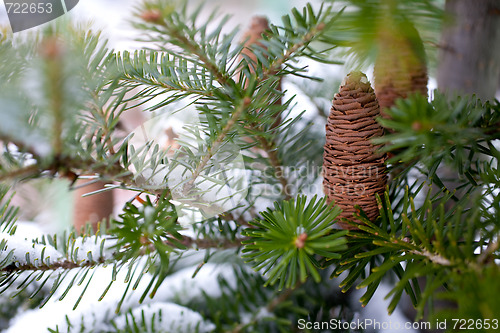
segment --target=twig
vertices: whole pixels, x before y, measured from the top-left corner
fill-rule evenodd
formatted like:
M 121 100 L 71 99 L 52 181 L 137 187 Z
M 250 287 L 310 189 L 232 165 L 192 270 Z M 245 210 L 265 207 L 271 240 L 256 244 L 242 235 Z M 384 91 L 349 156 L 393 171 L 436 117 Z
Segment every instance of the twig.
M 241 215 L 237 217 L 236 217 L 232 214 L 233 213 L 227 212 L 221 215 L 220 214 L 220 218 L 225 221 L 231 222 L 232 221 L 237 222 L 239 225 L 244 226 L 250 226 L 249 222 Z
M 438 254 L 432 253 L 427 250 L 421 251 L 414 250 L 410 250 L 411 253 L 421 256 L 425 257 L 430 260 L 430 261 L 440 265 L 447 266 L 453 266 L 453 264 L 449 259 L 445 258 Z
M 312 41 L 316 36 L 316 35 L 324 29 L 325 25 L 322 21 L 315 27 L 311 29 L 308 33 L 304 35 L 301 41 L 294 45 L 289 49 L 285 52 L 283 56 L 275 59 L 273 63 L 271 63 L 268 69 L 263 72 L 265 78 L 266 78 L 276 73 L 280 70 L 282 65 L 295 53 Z
M 485 250 L 480 254 L 477 260 L 478 264 L 481 264 L 486 262 L 492 254 L 500 248 L 500 238 L 497 234 L 497 238 L 495 242 L 489 244 Z
M 219 84 L 226 86 L 230 80 L 229 76 L 221 72 L 217 65 L 209 59 L 206 55 L 201 49 L 198 43 L 194 41 L 187 38 L 182 32 L 177 29 L 169 27 L 164 21 L 162 25 L 166 28 L 170 35 L 185 45 L 187 50 L 197 57 L 215 77 Z
M 3 181 L 9 179 L 17 178 L 25 176 L 29 176 L 37 174 L 41 172 L 38 168 L 38 166 L 36 165 L 31 165 L 26 167 L 0 174 L 0 181 Z
M 204 169 L 210 160 L 214 155 L 223 142 L 224 139 L 239 119 L 248 106 L 251 102 L 250 98 L 245 98 L 233 114 L 225 126 L 211 146 L 209 147 L 207 152 L 204 156 L 202 160 L 197 166 L 193 172 L 190 181 L 186 183 L 185 188 L 189 189 L 189 188 L 193 186 L 194 182 Z
M 66 259 L 52 263 L 49 265 L 43 264 L 38 266 L 32 265 L 24 265 L 16 266 L 12 264 L 1 269 L 0 272 L 7 272 L 9 273 L 23 271 L 45 271 L 61 269 L 70 270 L 85 267 L 93 267 L 104 263 L 104 259 L 100 258 L 96 261 L 92 261 L 92 262 L 85 260 L 80 263 L 73 262 Z M 227 249 L 241 247 L 243 242 L 249 238 L 237 238 L 233 240 L 225 239 L 197 239 L 186 236 L 184 236 L 180 243 L 187 247 L 200 249 L 219 248 Z M 156 250 L 152 244 L 148 244 L 149 250 L 154 251 Z M 171 245 L 173 244 L 167 241 L 166 244 Z M 145 251 L 142 255 L 146 255 Z
M 293 293 L 295 291 L 303 284 L 300 280 L 293 288 L 290 288 L 281 293 L 278 297 L 274 299 L 268 304 L 267 309 L 270 312 L 274 311 L 275 308 L 282 303 L 288 299 Z
M 274 143 L 269 142 L 265 137 L 259 136 L 258 139 L 262 146 L 262 147 L 268 155 L 271 166 L 274 168 L 276 177 L 280 183 L 282 187 L 282 192 L 286 200 L 291 199 L 291 195 L 288 192 L 288 186 L 289 184 L 287 178 L 284 176 L 283 167 L 279 158 L 277 150 Z
M 303 283 L 299 281 L 293 288 L 290 288 L 282 292 L 278 297 L 271 300 L 266 307 L 266 310 L 271 313 L 276 307 L 287 300 L 302 284 Z M 256 322 L 258 319 L 255 315 L 249 323 L 241 323 L 233 329 L 230 333 L 238 333 L 242 331 L 245 327 L 251 324 Z
M 187 247 L 194 247 L 199 249 L 220 248 L 228 249 L 233 248 L 241 247 L 243 241 L 248 240 L 248 238 L 237 238 L 233 240 L 225 239 L 203 239 L 193 238 L 185 236 L 181 241 L 182 244 Z
M 86 267 L 93 267 L 104 263 L 104 261 L 100 260 L 96 262 L 84 261 L 80 264 L 67 260 L 63 260 L 65 261 L 55 262 L 49 265 L 44 264 L 39 266 L 29 265 L 24 265 L 16 266 L 12 264 L 1 269 L 0 268 L 0 272 L 5 272 L 10 273 L 24 271 L 47 271 L 61 269 L 66 269 L 66 270 L 79 268 Z

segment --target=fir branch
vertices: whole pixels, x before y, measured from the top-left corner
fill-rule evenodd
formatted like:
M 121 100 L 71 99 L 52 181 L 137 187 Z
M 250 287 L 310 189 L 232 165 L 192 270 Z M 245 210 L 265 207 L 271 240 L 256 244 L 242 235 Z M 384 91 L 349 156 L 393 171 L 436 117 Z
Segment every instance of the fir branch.
M 174 101 L 177 97 L 192 95 L 210 98 L 214 98 L 214 92 L 204 86 L 198 86 L 193 83 L 202 82 L 197 80 L 197 76 L 206 80 L 208 79 L 205 74 L 197 72 L 197 68 L 193 67 L 190 72 L 183 74 L 190 76 L 187 78 L 178 75 L 177 70 L 184 58 L 169 53 L 161 56 L 158 62 L 156 53 L 152 53 L 148 59 L 146 51 L 139 51 L 135 53 L 133 59 L 128 51 L 124 51 L 122 55 L 119 53 L 115 55 L 115 61 L 122 74 L 120 75 L 123 82 L 131 88 L 136 88 L 143 85 L 144 87 L 142 92 L 133 97 L 134 99 L 140 96 L 146 97 L 148 99 L 158 96 L 165 93 L 165 91 L 174 93 L 175 94 L 159 105 L 164 105 Z M 162 77 L 155 67 L 160 66 Z M 185 81 L 189 79 L 189 82 Z M 159 90 L 159 92 L 154 91 Z
M 410 250 L 409 252 L 419 256 L 424 257 L 434 263 L 439 265 L 446 266 L 453 266 L 454 264 L 448 259 L 444 257 L 438 253 L 432 253 L 425 249 L 421 251 L 415 250 Z
M 0 272 L 13 273 L 24 271 L 54 271 L 60 269 L 69 270 L 86 267 L 93 268 L 100 265 L 105 264 L 105 261 L 101 258 L 99 258 L 95 261 L 84 260 L 79 263 L 66 259 L 46 264 L 35 265 L 31 264 L 17 265 L 13 264 L 0 268 Z M 194 238 L 185 236 L 178 242 L 187 248 L 204 249 L 228 249 L 241 247 L 243 242 L 248 240 L 248 237 L 237 238 L 233 240 L 227 239 L 212 239 Z M 149 244 L 148 250 L 141 251 L 141 255 L 149 255 L 153 253 L 157 250 L 154 244 Z M 167 240 L 163 244 L 176 247 L 177 245 Z
M 198 177 L 205 168 L 209 162 L 211 158 L 215 155 L 229 133 L 237 123 L 244 112 L 250 104 L 252 100 L 248 97 L 245 97 L 233 113 L 231 117 L 228 121 L 211 146 L 209 146 L 207 152 L 203 157 L 199 164 L 196 167 L 191 176 L 191 179 L 186 184 L 184 188 L 185 190 L 189 191 Z
M 278 306 L 289 299 L 298 288 L 303 285 L 303 281 L 298 281 L 294 287 L 290 288 L 287 289 L 281 292 L 278 297 L 274 298 L 271 302 L 270 301 L 266 307 L 266 308 L 269 312 L 273 312 Z
M 0 174 L 0 181 L 10 180 L 12 179 L 28 177 L 34 176 L 40 174 L 41 172 L 38 165 L 34 164 L 25 167 L 9 171 L 5 173 Z
M 298 53 L 308 46 L 312 41 L 319 38 L 318 34 L 324 30 L 325 26 L 325 22 L 320 22 L 315 26 L 310 29 L 309 32 L 304 35 L 299 42 L 295 44 L 290 48 L 280 57 L 274 58 L 267 69 L 264 70 L 263 75 L 265 79 L 279 72 L 284 64 L 291 59 Z
M 215 77 L 221 86 L 227 86 L 232 79 L 226 74 L 221 72 L 216 64 L 208 58 L 199 45 L 196 41 L 188 39 L 180 30 L 176 29 L 169 28 L 169 26 L 165 25 L 171 36 L 175 38 L 179 41 L 185 46 L 186 50 L 197 56 L 198 58 L 205 66 Z
M 249 237 L 243 250 L 245 260 L 250 261 L 255 270 L 263 270 L 269 278 L 264 285 L 273 285 L 279 282 L 279 289 L 294 287 L 298 281 L 304 282 L 309 274 L 317 283 L 322 279 L 317 270 L 319 264 L 316 258 L 317 254 L 327 260 L 340 259 L 341 255 L 337 252 L 345 250 L 347 241 L 344 237 L 348 232 L 344 230 L 332 230 L 331 224 L 340 213 L 340 209 L 332 204 L 326 205 L 325 198 L 317 199 L 316 195 L 308 202 L 306 196 L 299 196 L 298 198 L 287 201 L 283 201 L 281 205 L 275 202 L 274 210 L 269 209 L 261 213 L 262 218 L 254 220 L 250 224 L 255 228 L 248 228 L 243 231 L 243 235 Z
M 146 85 L 149 87 L 156 87 L 164 89 L 170 92 L 178 91 L 186 94 L 187 95 L 193 95 L 210 98 L 214 98 L 214 93 L 210 91 L 207 91 L 199 89 L 194 89 L 191 87 L 187 87 L 179 85 L 175 86 L 162 81 L 157 80 L 150 78 L 137 77 L 132 74 L 128 72 L 124 71 L 123 77 L 122 79 L 127 82 L 134 83 L 138 84 L 134 87 L 138 87 L 141 85 Z M 147 88 L 144 89 L 149 92 L 148 93 L 147 97 L 150 97 L 151 91 L 153 89 Z M 162 90 L 158 95 L 165 93 Z
M 100 265 L 104 264 L 104 260 L 100 259 L 96 262 L 85 261 L 81 263 L 77 263 L 73 261 L 67 260 L 59 261 L 48 264 L 50 265 L 44 264 L 38 265 L 36 266 L 31 264 L 19 265 L 9 265 L 0 269 L 0 272 L 5 272 L 11 274 L 23 271 L 54 271 L 60 269 L 69 270 L 86 267 L 93 268 Z
M 261 145 L 261 146 L 268 155 L 270 164 L 274 168 L 275 172 L 275 176 L 281 184 L 281 190 L 284 195 L 285 200 L 290 200 L 292 197 L 290 193 L 288 193 L 289 185 L 288 179 L 284 176 L 283 167 L 279 157 L 279 152 L 277 148 L 275 143 L 270 141 L 266 138 L 262 136 L 258 136 L 257 138 Z
M 92 108 L 99 116 L 100 121 L 99 124 L 100 127 L 103 131 L 102 135 L 106 138 L 106 142 L 108 151 L 112 156 L 116 154 L 113 143 L 111 138 L 111 134 L 114 130 L 108 126 L 109 122 L 108 123 L 107 118 L 111 115 L 107 115 L 102 106 L 100 106 L 99 99 L 96 93 L 91 93 L 92 97 L 94 101 Z
M 490 257 L 500 248 L 500 235 L 497 235 L 496 240 L 488 245 L 486 249 L 478 256 L 477 263 L 479 265 L 484 264 L 493 258 Z
M 164 16 L 160 8 L 157 8 L 152 10 L 150 8 L 148 12 L 156 11 L 159 16 L 152 20 L 146 18 L 142 15 L 138 15 L 145 21 L 156 25 L 155 30 L 159 27 L 165 29 L 161 32 L 166 35 L 173 44 L 181 47 L 185 53 L 191 57 L 193 56 L 211 72 L 221 86 L 228 86 L 230 82 L 234 82 L 228 74 L 221 71 L 215 62 L 210 59 L 205 51 L 200 46 L 200 42 L 193 39 L 197 32 L 190 33 L 181 28 L 188 28 L 182 20 L 187 18 L 184 18 L 176 16 L 174 10 Z M 186 8 L 183 8 L 182 15 L 185 15 Z M 169 50 L 169 53 L 176 54 L 176 51 Z M 185 57 L 179 54 L 178 56 L 185 58 Z M 180 26 L 176 21 L 179 20 Z M 189 18 L 191 21 L 193 18 Z
M 110 165 L 99 163 L 97 161 L 90 159 L 80 159 L 68 157 L 61 159 L 54 159 L 50 164 L 44 165 L 35 164 L 3 173 L 0 174 L 0 181 L 37 176 L 37 175 L 41 175 L 48 171 L 52 175 L 56 175 L 62 178 L 69 177 L 72 181 L 83 169 L 87 173 L 96 173 L 103 179 L 117 181 L 125 185 L 135 185 L 134 176 L 131 172 L 122 168 L 119 164 L 115 163 Z
M 45 63 L 48 89 L 48 93 L 50 100 L 50 110 L 52 113 L 53 120 L 52 124 L 53 130 L 53 152 L 56 156 L 60 155 L 63 149 L 63 140 L 62 136 L 63 132 L 64 120 L 63 102 L 64 97 L 62 94 L 64 81 L 63 68 L 61 67 L 62 55 L 63 50 L 56 36 L 51 36 L 42 41 L 41 48 L 42 57 Z
M 214 248 L 223 249 L 238 248 L 242 246 L 242 242 L 248 241 L 248 237 L 243 237 L 237 238 L 233 240 L 227 239 L 213 239 L 199 238 L 195 238 L 184 236 L 180 242 L 187 248 L 206 249 Z

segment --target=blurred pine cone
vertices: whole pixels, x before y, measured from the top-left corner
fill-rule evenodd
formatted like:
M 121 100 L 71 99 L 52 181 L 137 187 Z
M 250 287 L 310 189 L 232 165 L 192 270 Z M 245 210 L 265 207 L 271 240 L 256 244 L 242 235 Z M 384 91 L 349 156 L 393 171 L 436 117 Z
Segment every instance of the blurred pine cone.
M 374 92 L 365 74 L 358 72 L 348 74 L 334 98 L 333 103 L 326 127 L 326 143 L 324 149 L 323 174 L 324 178 L 323 183 L 324 191 L 329 202 L 333 201 L 343 210 L 340 216 L 355 222 L 353 215 L 356 211 L 354 206 L 359 205 L 367 215 L 370 220 L 376 219 L 379 213 L 375 193 L 382 195 L 385 190 L 387 179 L 385 163 L 386 155 L 378 152 L 379 146 L 371 144 L 371 139 L 383 135 L 384 130 L 374 119 L 380 115 L 380 108 Z M 349 229 L 354 228 L 346 223 L 338 222 L 341 227 Z
M 250 68 L 251 72 L 255 72 L 254 66 L 256 66 L 258 62 L 258 59 L 253 50 L 257 46 L 262 48 L 266 48 L 261 42 L 265 34 L 269 33 L 270 30 L 269 23 L 266 17 L 260 16 L 254 16 L 251 21 L 250 26 L 243 36 L 243 40 L 245 46 L 241 53 L 243 55 L 247 56 L 253 63 Z
M 383 30 L 379 33 L 378 38 L 379 53 L 376 60 L 374 70 L 375 91 L 381 110 L 382 116 L 385 116 L 384 109 L 392 107 L 396 99 L 401 98 L 406 98 L 409 94 L 418 92 L 427 97 L 428 89 L 427 90 L 428 78 L 425 52 L 422 41 L 417 30 L 408 22 L 401 22 L 397 26 Z
M 249 62 L 249 67 L 250 73 L 255 74 L 265 70 L 254 52 L 257 46 L 262 49 L 267 49 L 265 45 L 262 42 L 265 36 L 271 32 L 268 19 L 262 16 L 254 16 L 251 21 L 250 26 L 243 36 L 242 42 L 244 42 L 244 47 L 239 58 L 240 62 L 245 56 Z M 280 125 L 281 121 L 281 114 L 274 114 L 275 120 L 271 127 L 274 128 Z M 281 79 L 279 79 L 276 86 L 277 91 L 282 91 Z M 278 98 L 274 104 L 278 106 L 282 104 L 281 98 Z M 239 73 L 235 79 L 240 80 L 241 73 Z M 248 82 L 245 82 L 244 87 L 248 88 Z M 275 72 L 271 72 L 270 75 L 275 75 Z

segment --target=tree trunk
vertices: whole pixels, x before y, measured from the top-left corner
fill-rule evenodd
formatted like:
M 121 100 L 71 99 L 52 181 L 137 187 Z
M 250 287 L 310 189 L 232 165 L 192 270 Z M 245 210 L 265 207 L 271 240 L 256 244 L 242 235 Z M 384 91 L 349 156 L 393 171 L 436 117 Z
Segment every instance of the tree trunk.
M 447 0 L 445 8 L 447 14 L 451 16 L 449 24 L 445 25 L 442 35 L 437 78 L 439 90 L 443 92 L 463 94 L 475 94 L 483 100 L 494 98 L 497 88 L 500 75 L 500 0 Z

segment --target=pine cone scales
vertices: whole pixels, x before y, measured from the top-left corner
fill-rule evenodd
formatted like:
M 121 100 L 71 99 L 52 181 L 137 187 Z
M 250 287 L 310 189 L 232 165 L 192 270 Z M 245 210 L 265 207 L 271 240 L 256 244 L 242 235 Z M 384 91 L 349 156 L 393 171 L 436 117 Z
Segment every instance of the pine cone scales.
M 343 210 L 340 216 L 353 221 L 354 206 L 359 205 L 367 215 L 370 220 L 374 220 L 378 215 L 378 207 L 375 196 L 384 192 L 387 181 L 385 162 L 386 156 L 378 152 L 379 147 L 371 143 L 372 138 L 383 135 L 383 128 L 376 122 L 375 118 L 380 115 L 380 108 L 373 90 L 365 75 L 360 72 L 349 73 L 334 98 L 333 103 L 326 127 L 326 143 L 324 149 L 323 173 L 324 177 L 323 186 L 329 202 L 333 200 Z M 352 228 L 352 226 L 342 222 L 338 224 L 345 228 Z

